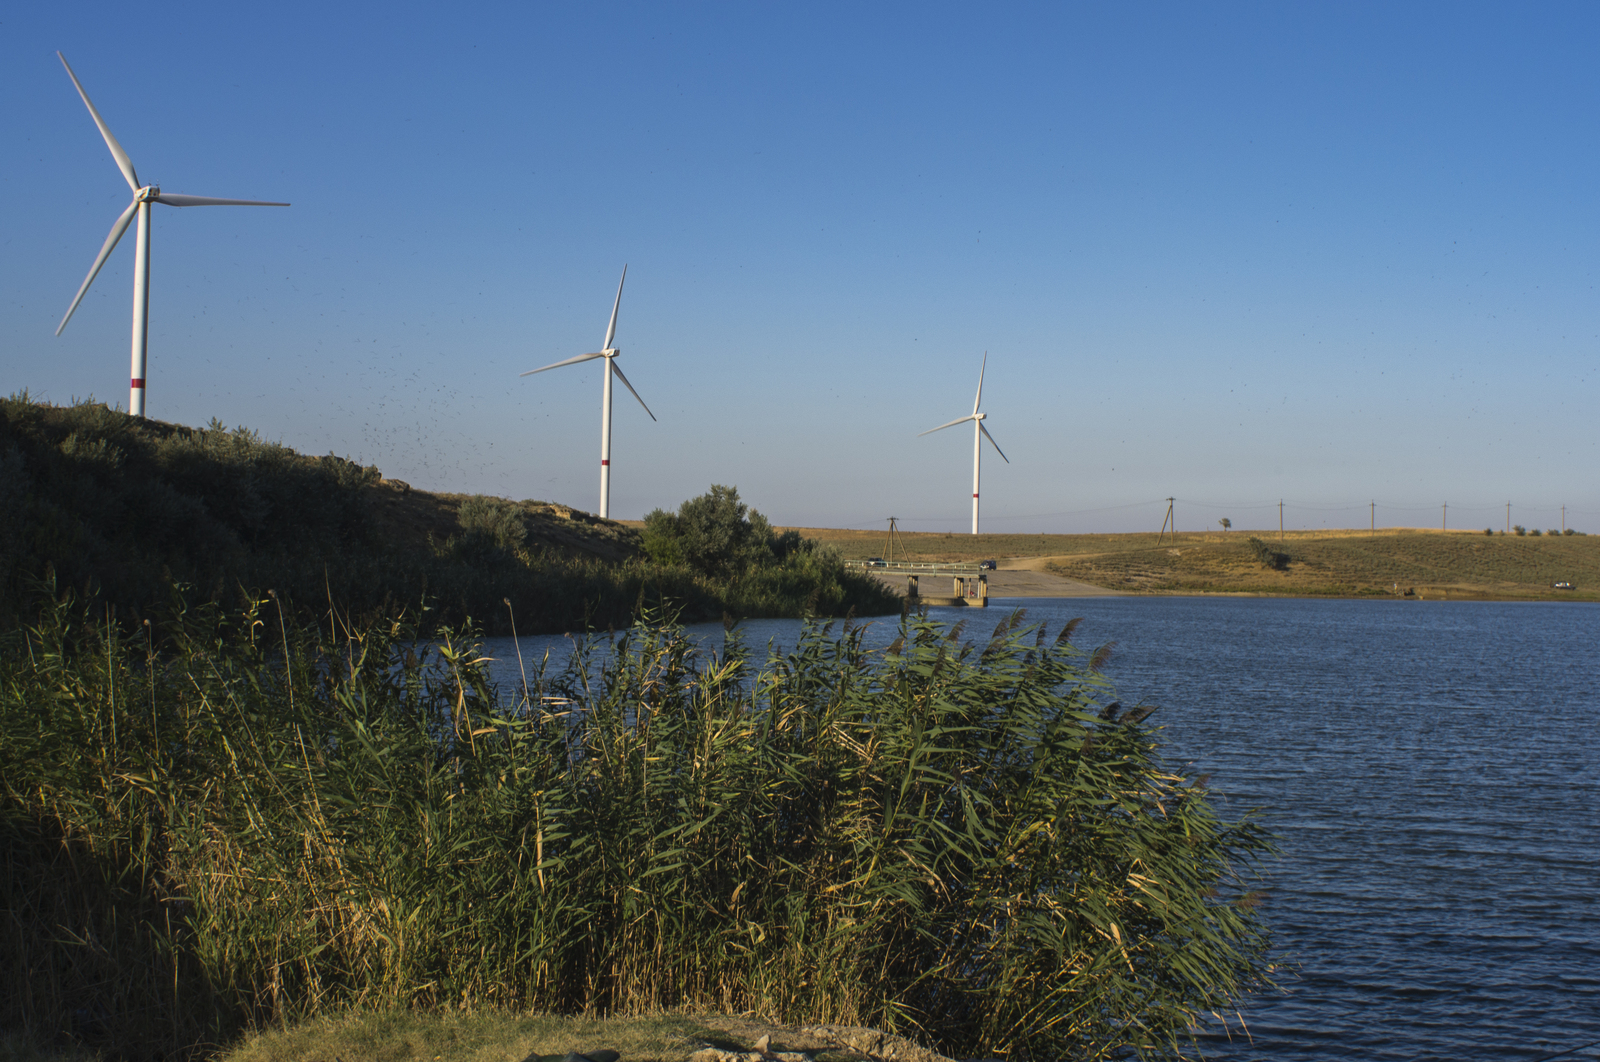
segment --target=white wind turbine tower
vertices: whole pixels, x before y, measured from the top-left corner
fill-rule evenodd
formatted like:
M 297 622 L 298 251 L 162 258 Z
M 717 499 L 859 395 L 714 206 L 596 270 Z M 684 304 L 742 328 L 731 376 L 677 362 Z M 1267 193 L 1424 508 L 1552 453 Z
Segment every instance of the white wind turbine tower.
M 612 414 L 613 374 L 625 385 L 655 422 L 655 417 L 614 361 L 621 351 L 612 345 L 616 330 L 618 311 L 627 268 L 625 264 L 601 351 L 584 354 L 519 374 L 525 376 L 598 358 L 604 358 L 606 366 L 603 389 L 599 517 L 609 518 L 610 447 Z
M 980 378 L 972 413 L 919 434 L 919 437 L 971 420 L 975 425 L 974 442 L 974 457 L 972 499 L 972 534 L 979 534 L 979 497 L 981 442 L 986 436 L 1005 462 L 1010 462 L 983 424 L 986 414 L 979 412 L 987 356 L 985 351 L 983 363 L 980 369 Z
M 58 55 L 95 122 L 121 172 L 134 193 L 134 199 L 113 225 L 103 246 L 56 331 L 58 337 L 136 214 L 138 219 L 134 286 L 129 414 L 144 417 L 148 334 L 150 224 L 152 204 L 157 202 L 177 207 L 220 205 L 289 206 L 283 203 L 214 198 L 165 193 L 157 186 L 141 186 L 130 160 L 92 103 L 62 54 Z

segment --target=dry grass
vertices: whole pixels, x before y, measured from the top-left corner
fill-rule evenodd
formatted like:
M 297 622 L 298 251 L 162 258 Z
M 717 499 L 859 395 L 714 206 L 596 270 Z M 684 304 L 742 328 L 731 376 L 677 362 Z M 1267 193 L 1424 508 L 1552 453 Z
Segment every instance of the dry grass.
M 1060 574 L 1119 589 L 1158 592 L 1210 592 L 1326 596 L 1415 595 L 1427 598 L 1534 599 L 1575 598 L 1598 599 L 1593 587 L 1600 585 L 1600 537 L 1528 538 L 1457 533 L 1407 531 L 1375 534 L 1304 532 L 1264 541 L 1291 558 L 1285 570 L 1271 570 L 1256 560 L 1246 535 L 1182 536 L 1159 547 L 1129 543 L 1127 548 L 1056 557 L 1047 566 Z M 1558 592 L 1552 583 L 1568 580 L 1581 589 Z
M 895 556 L 918 561 L 969 561 L 993 557 L 1010 564 L 1042 567 L 1063 576 L 1112 589 L 1158 593 L 1233 593 L 1302 596 L 1357 596 L 1402 594 L 1409 589 L 1424 597 L 1600 600 L 1600 536 L 1488 536 L 1478 532 L 1394 529 L 1376 533 L 1360 530 L 1303 531 L 1259 536 L 1266 544 L 1292 557 L 1286 571 L 1268 570 L 1254 558 L 1247 532 L 1168 534 L 1019 535 L 903 534 L 895 541 Z M 849 559 L 888 555 L 885 532 L 807 528 L 801 533 L 840 550 Z M 1572 582 L 1576 591 L 1553 590 L 1556 581 Z
M 701 1041 L 721 1039 L 709 1025 L 681 1015 L 604 1019 L 600 1018 L 459 1013 L 391 1012 L 315 1020 L 281 1030 L 271 1030 L 252 1036 L 220 1056 L 219 1062 L 330 1062 L 361 1059 L 382 1062 L 449 1060 L 453 1062 L 518 1062 L 536 1055 L 562 1057 L 572 1052 L 616 1051 L 629 1062 L 682 1062 Z
M 555 1062 L 573 1053 L 592 1055 L 605 1051 L 617 1052 L 624 1062 L 685 1062 L 693 1052 L 707 1045 L 730 1051 L 751 1051 L 763 1036 L 768 1037 L 771 1051 L 805 1051 L 820 1062 L 868 1062 L 869 1057 L 845 1045 L 866 1032 L 868 1040 L 889 1041 L 903 1060 L 930 1060 L 943 1058 L 914 1042 L 864 1029 L 814 1029 L 785 1026 L 747 1016 L 673 1013 L 627 1017 L 524 1015 L 496 1013 L 410 1011 L 377 1013 L 355 1012 L 255 1034 L 218 1055 L 217 1062 L 352 1062 L 356 1059 L 391 1062 Z M 92 1062 L 87 1056 L 26 1056 L 26 1062 Z

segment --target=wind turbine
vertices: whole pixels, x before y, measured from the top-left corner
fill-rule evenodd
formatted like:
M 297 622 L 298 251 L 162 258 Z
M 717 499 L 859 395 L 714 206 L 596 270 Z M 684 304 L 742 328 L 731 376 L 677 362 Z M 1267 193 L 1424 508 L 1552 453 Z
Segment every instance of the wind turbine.
M 971 420 L 975 424 L 974 445 L 974 458 L 972 500 L 972 534 L 977 535 L 979 531 L 979 492 L 981 445 L 982 438 L 988 438 L 1003 460 L 1010 463 L 983 423 L 987 415 L 979 411 L 987 355 L 985 351 L 983 363 L 980 369 L 980 378 L 972 413 L 919 434 L 919 437 Z
M 519 374 L 525 376 L 598 358 L 604 358 L 606 364 L 603 391 L 599 517 L 609 518 L 610 446 L 612 412 L 613 374 L 625 385 L 655 422 L 655 417 L 614 361 L 621 351 L 611 346 L 616 332 L 618 311 L 627 268 L 625 264 L 601 351 L 584 354 Z
M 203 197 L 165 193 L 157 185 L 141 186 L 131 161 L 92 103 L 62 54 L 58 55 L 100 131 L 118 167 L 134 193 L 134 199 L 114 223 L 104 244 L 56 331 L 58 337 L 136 214 L 138 219 L 134 284 L 129 413 L 136 417 L 144 417 L 148 334 L 150 225 L 151 204 L 158 202 L 177 207 L 220 205 L 289 206 L 283 203 Z

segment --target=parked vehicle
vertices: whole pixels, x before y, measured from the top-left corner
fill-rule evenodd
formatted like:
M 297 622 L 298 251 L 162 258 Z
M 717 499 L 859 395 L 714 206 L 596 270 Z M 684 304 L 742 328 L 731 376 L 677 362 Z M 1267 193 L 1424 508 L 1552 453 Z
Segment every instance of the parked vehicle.
M 1570 582 L 1566 581 L 1558 581 L 1553 584 L 1553 589 L 1569 590 L 1574 589 L 1574 585 Z

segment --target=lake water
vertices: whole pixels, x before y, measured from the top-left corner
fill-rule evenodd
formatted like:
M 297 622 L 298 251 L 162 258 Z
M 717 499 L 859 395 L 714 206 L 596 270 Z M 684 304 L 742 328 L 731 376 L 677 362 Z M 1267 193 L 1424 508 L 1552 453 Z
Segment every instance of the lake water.
M 1600 1059 L 1600 968 L 1600 604 L 1142 598 L 992 600 L 990 610 L 934 610 L 935 618 L 967 619 L 973 638 L 985 638 L 1012 605 L 1054 630 L 1069 617 L 1084 616 L 1077 644 L 1118 643 L 1108 671 L 1124 703 L 1157 703 L 1170 759 L 1213 774 L 1212 790 L 1236 812 L 1255 807 L 1278 836 L 1283 855 L 1270 864 L 1267 912 L 1280 961 L 1294 964 L 1283 993 L 1252 998 L 1242 1008 L 1250 1039 L 1207 1037 L 1207 1057 L 1234 1060 Z M 758 620 L 744 626 L 750 644 L 793 644 L 796 622 Z M 509 639 L 493 639 L 498 677 L 509 691 L 519 680 Z M 532 666 L 548 647 L 560 659 L 569 641 L 524 638 L 521 649 Z M 895 620 L 878 620 L 868 642 L 885 645 L 894 638 Z M 722 643 L 720 624 L 694 629 L 713 649 Z

